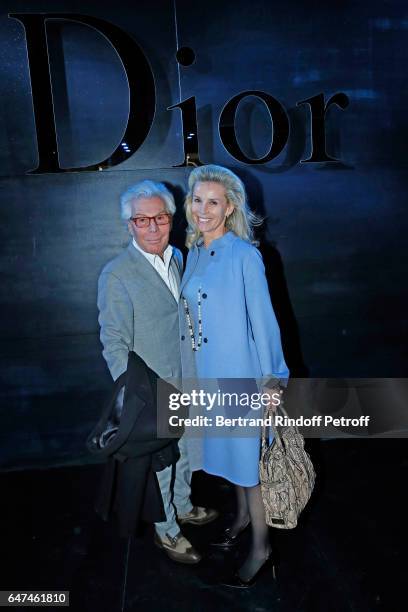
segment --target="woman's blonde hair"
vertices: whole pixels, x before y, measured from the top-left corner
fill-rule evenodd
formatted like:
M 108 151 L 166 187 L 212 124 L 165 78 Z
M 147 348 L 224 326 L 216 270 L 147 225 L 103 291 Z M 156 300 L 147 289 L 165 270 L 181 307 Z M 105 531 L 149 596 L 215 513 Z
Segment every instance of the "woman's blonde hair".
M 225 224 L 227 230 L 231 230 L 239 237 L 249 242 L 255 243 L 253 233 L 253 228 L 261 224 L 263 219 L 251 211 L 248 206 L 244 184 L 233 172 L 226 168 L 221 166 L 211 164 L 198 167 L 193 170 L 190 175 L 188 181 L 188 186 L 189 190 L 185 200 L 185 211 L 188 224 L 186 240 L 186 245 L 189 249 L 196 244 L 201 234 L 194 221 L 192 213 L 192 200 L 195 186 L 197 182 L 213 182 L 221 184 L 225 188 L 225 193 L 228 203 L 232 204 L 234 208 L 232 213 L 227 218 Z

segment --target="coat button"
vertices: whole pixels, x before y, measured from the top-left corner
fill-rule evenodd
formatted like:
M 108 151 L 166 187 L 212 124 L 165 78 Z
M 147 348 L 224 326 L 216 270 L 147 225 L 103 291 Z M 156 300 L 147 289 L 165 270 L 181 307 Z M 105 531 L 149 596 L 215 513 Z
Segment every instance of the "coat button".
M 207 343 L 208 341 L 208 340 L 206 337 L 203 339 L 204 343 Z
M 205 293 L 203 293 L 202 296 L 205 300 L 207 298 L 207 294 Z
M 211 251 L 210 254 L 212 256 L 216 255 L 215 254 L 215 251 Z
M 185 340 L 185 336 L 183 334 L 181 337 L 182 342 L 183 341 Z

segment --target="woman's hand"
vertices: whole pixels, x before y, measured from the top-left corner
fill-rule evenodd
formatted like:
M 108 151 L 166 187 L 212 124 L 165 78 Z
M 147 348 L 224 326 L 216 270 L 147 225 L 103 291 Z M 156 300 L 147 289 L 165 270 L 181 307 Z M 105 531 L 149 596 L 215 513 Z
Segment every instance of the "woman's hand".
M 273 412 L 276 412 L 277 408 L 281 405 L 283 390 L 278 386 L 275 387 L 263 387 L 263 394 L 269 396 L 269 405 L 266 405 L 266 396 L 264 400 L 265 402 L 265 407 Z

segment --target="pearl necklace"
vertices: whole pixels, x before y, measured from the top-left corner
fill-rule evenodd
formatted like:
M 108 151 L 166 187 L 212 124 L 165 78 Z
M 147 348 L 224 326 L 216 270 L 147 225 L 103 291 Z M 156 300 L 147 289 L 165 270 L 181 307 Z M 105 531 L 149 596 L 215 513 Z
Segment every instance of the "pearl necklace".
M 197 293 L 198 313 L 198 339 L 196 343 L 196 341 L 193 329 L 192 321 L 187 301 L 184 296 L 182 298 L 188 327 L 191 341 L 192 350 L 197 351 L 201 348 L 202 342 L 202 324 L 201 301 L 201 288 L 200 286 Z

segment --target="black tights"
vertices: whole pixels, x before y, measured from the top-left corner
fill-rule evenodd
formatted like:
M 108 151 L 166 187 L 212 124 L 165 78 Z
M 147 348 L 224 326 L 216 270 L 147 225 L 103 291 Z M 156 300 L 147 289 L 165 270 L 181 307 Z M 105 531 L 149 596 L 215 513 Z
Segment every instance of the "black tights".
M 260 485 L 249 487 L 244 487 L 236 485 L 237 505 L 237 511 L 236 518 L 231 529 L 231 535 L 235 535 L 250 522 L 252 529 L 252 544 L 249 554 L 244 563 L 239 570 L 240 577 L 244 580 L 249 580 L 258 570 L 263 564 L 268 557 L 271 551 L 271 547 L 269 539 L 268 528 L 266 524 Z

